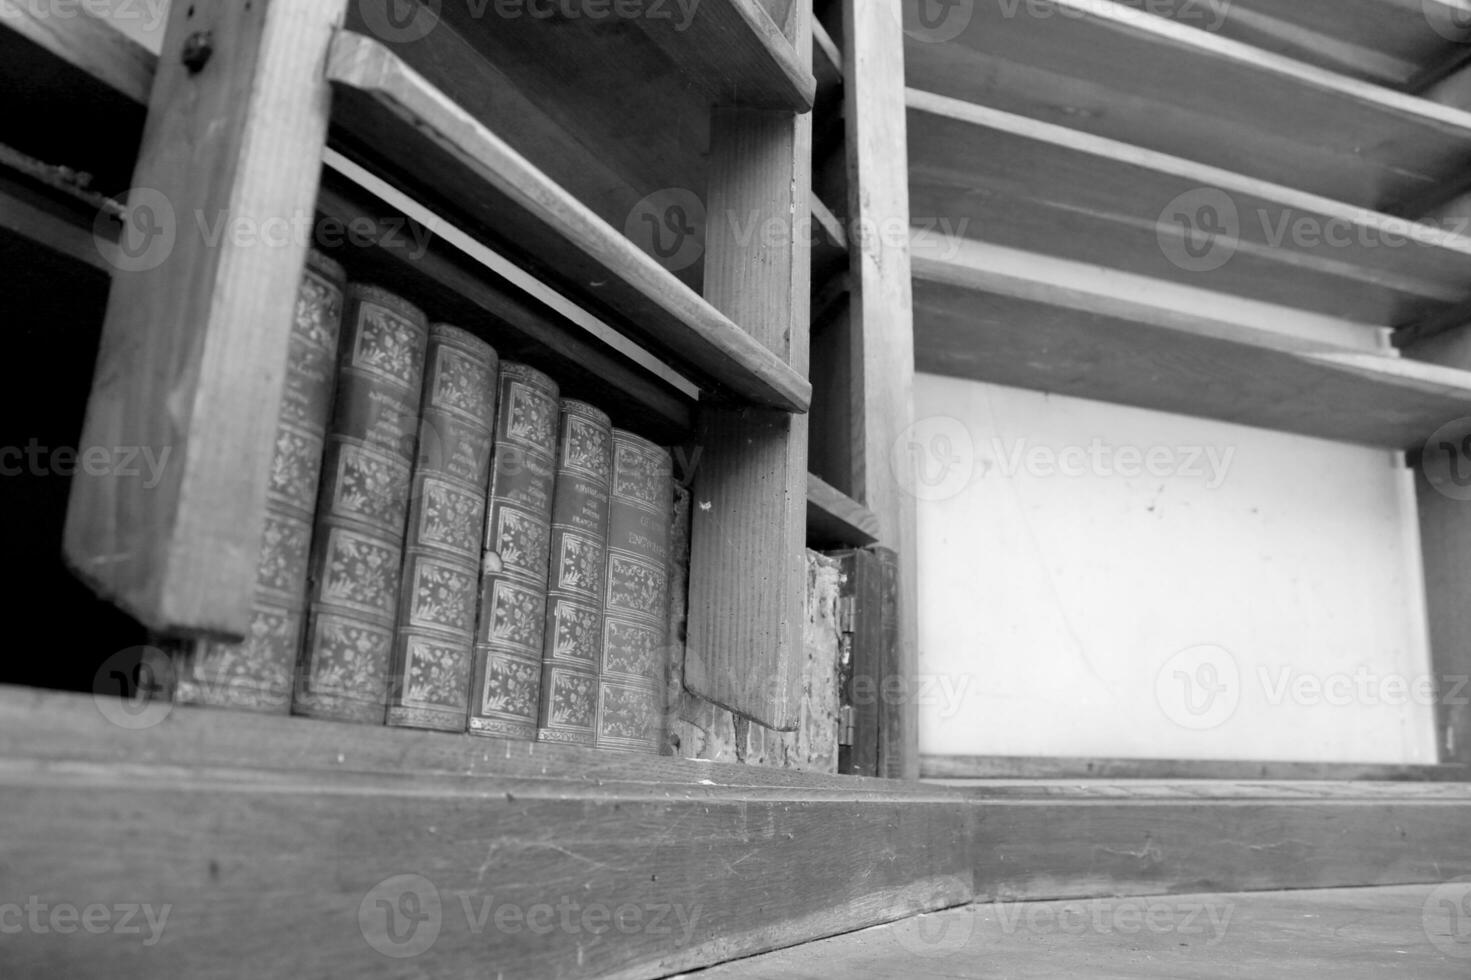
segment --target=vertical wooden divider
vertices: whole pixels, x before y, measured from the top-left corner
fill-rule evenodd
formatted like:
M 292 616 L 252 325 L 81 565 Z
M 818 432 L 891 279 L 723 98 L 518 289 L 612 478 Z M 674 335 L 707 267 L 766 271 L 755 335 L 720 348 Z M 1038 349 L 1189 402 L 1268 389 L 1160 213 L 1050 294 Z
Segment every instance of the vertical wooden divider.
M 64 543 L 67 562 L 88 585 L 154 630 L 238 638 L 246 631 L 264 512 L 267 471 L 283 385 L 293 306 L 305 260 L 331 103 L 323 68 L 332 31 L 342 18 L 348 0 L 177 0 L 171 9 L 118 258 L 80 451 L 107 450 L 116 464 L 99 473 L 81 466 L 72 489 Z M 156 483 L 146 462 L 149 454 L 163 467 Z
M 707 405 L 700 411 L 698 463 L 693 490 L 690 601 L 684 685 L 699 696 L 772 729 L 792 730 L 797 726 L 804 655 L 802 640 L 806 575 L 805 524 L 809 423 L 806 415 Z M 811 115 L 753 109 L 717 109 L 713 111 L 704 289 L 707 300 L 806 376 L 809 368 Z M 797 0 L 789 16 L 790 38 L 806 69 L 811 67 L 811 1 Z
M 1415 475 L 1431 654 L 1431 671 L 1436 680 L 1436 737 L 1440 763 L 1471 765 L 1471 499 L 1459 499 L 1433 486 L 1421 465 Z M 1442 333 L 1403 348 L 1402 356 L 1471 371 L 1471 328 L 1465 327 Z M 1464 444 L 1458 447 L 1452 464 L 1462 469 L 1471 466 L 1471 453 Z M 1453 443 L 1471 436 L 1471 422 L 1452 428 Z
M 880 544 L 898 553 L 898 640 L 896 672 L 903 683 L 880 693 L 880 775 L 892 778 L 919 778 L 918 717 L 917 565 L 915 499 L 895 467 L 909 454 L 893 455 L 895 445 L 913 421 L 914 344 L 909 233 L 910 225 L 903 33 L 896 4 L 843 0 L 844 103 L 847 131 L 849 247 L 853 288 L 848 312 L 852 349 L 852 407 L 854 428 L 853 477 L 853 495 L 880 519 Z

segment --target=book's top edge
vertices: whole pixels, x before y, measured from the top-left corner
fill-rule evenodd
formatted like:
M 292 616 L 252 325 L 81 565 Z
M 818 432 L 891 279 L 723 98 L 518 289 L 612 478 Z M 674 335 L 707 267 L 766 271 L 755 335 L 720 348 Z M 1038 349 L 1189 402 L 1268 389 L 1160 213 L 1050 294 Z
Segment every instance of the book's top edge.
M 512 361 L 502 361 L 501 366 L 502 377 L 509 377 L 542 389 L 550 394 L 554 398 L 558 396 L 560 389 L 559 385 L 548 375 L 524 363 Z
M 308 250 L 307 267 L 325 277 L 334 280 L 340 285 L 345 284 L 346 280 L 346 272 L 344 267 L 338 262 L 319 250 L 313 248 Z
M 629 431 L 615 428 L 613 432 L 615 444 L 627 445 L 654 456 L 672 466 L 672 458 L 670 452 L 664 447 L 650 440 Z
M 428 324 L 426 315 L 420 308 L 387 289 L 371 284 L 356 282 L 348 285 L 348 294 L 352 299 L 369 302 L 382 306 L 412 322 L 419 330 L 427 332 Z
M 432 341 L 448 342 L 475 354 L 481 360 L 489 362 L 497 360 L 497 354 L 494 348 L 486 341 L 467 328 L 444 322 L 434 322 L 429 325 L 429 335 Z
M 561 403 L 562 411 L 566 414 L 578 415 L 586 417 L 603 426 L 611 428 L 611 419 L 607 414 L 596 406 L 582 400 L 569 398 L 562 398 Z

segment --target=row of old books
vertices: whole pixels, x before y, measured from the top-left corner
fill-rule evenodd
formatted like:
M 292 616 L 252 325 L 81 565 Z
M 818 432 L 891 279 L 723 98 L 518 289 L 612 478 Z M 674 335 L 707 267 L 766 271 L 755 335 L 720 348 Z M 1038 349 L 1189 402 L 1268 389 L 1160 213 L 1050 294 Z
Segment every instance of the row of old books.
M 591 404 L 561 397 L 555 380 L 528 365 L 500 360 L 492 346 L 463 328 L 431 322 L 414 305 L 376 286 L 347 283 L 343 269 L 328 257 L 312 252 L 298 299 L 263 533 L 251 632 L 242 643 L 196 641 L 181 646 L 174 697 L 181 702 L 300 714 L 320 718 L 649 751 L 658 749 L 668 627 L 669 538 L 674 491 L 669 453 L 641 437 L 613 428 L 607 415 Z

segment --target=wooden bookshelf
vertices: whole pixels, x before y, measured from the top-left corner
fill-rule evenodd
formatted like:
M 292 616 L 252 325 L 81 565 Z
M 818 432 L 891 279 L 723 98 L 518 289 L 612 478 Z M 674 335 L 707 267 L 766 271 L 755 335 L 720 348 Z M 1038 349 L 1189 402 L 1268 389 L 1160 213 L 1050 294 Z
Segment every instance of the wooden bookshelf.
M 1232 31 L 1203 30 L 1205 20 L 1250 30 L 1266 12 L 1325 32 L 1359 30 L 1364 47 L 1394 46 L 1395 32 L 1441 47 L 1454 47 L 1435 33 L 1419 9 L 1407 11 L 1383 0 L 1357 0 L 1346 15 L 1343 4 L 1229 4 L 1226 9 L 1176 3 L 1172 16 L 1157 16 L 1133 4 L 1061 0 L 1042 6 L 1037 16 L 1025 5 L 1012 13 L 1002 4 L 978 3 L 964 30 L 950 43 L 930 43 L 907 7 L 906 68 L 913 87 L 1179 157 L 1366 208 L 1400 212 L 1460 170 L 1471 145 L 1471 114 L 1308 64 L 1232 39 Z M 1354 24 L 1355 14 L 1373 15 L 1373 23 Z

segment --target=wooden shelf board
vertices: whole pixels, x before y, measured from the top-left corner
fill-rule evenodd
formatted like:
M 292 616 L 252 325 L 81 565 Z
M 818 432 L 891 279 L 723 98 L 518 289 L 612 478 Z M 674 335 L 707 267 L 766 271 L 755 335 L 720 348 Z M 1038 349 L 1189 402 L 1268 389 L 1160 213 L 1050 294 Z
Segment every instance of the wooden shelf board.
M 197 708 L 134 705 L 113 724 L 93 696 L 0 687 L 0 859 L 38 901 L 144 902 L 173 907 L 162 942 L 148 948 L 129 934 L 83 943 L 69 962 L 72 970 L 118 977 L 218 974 L 247 959 L 257 971 L 397 976 L 402 966 L 364 941 L 362 910 L 385 880 L 412 873 L 429 880 L 445 912 L 434 946 L 412 962 L 437 976 L 483 972 L 488 955 L 506 975 L 663 976 L 972 901 L 1090 897 L 1437 882 L 1471 871 L 1466 825 L 1471 787 L 1448 784 L 1019 784 L 963 790 L 922 784 L 813 774 Z M 692 929 L 609 931 L 597 945 L 575 930 L 475 929 L 470 909 L 560 901 L 681 908 Z M 10 936 L 6 962 L 24 976 L 55 963 L 54 935 Z
M 634 360 L 625 351 L 629 344 L 609 345 L 611 330 L 524 274 L 520 269 L 426 210 L 389 192 L 329 151 L 317 210 L 337 227 L 375 228 L 383 233 L 371 249 L 362 235 L 354 236 L 351 255 L 339 254 L 354 274 L 412 298 L 438 319 L 454 322 L 484 337 L 503 359 L 527 362 L 555 375 L 565 395 L 589 400 L 608 412 L 621 427 L 635 429 L 662 443 L 676 444 L 692 433 L 697 391 L 662 365 L 651 371 L 649 354 Z M 407 250 L 401 247 L 406 240 L 426 241 L 427 247 Z
M 1438 33 L 1430 17 L 1443 26 L 1451 24 L 1459 7 L 1455 0 L 1348 0 L 1297 0 L 1285 4 L 1277 0 L 1232 0 L 1223 18 L 1203 9 L 1193 0 L 1171 0 L 1171 10 L 1187 10 L 1194 3 L 1198 11 L 1183 22 L 1199 28 L 1213 27 L 1216 34 L 1319 67 L 1395 88 L 1411 88 L 1428 66 L 1437 64 L 1461 46 L 1455 40 Z
M 546 57 L 569 82 L 576 76 L 580 85 L 584 70 L 600 71 L 602 66 L 622 67 L 621 88 L 626 94 L 630 112 L 645 113 L 659 101 L 647 87 L 652 79 L 638 70 L 650 47 L 661 51 L 684 85 L 701 90 L 711 105 L 777 109 L 804 112 L 811 109 L 817 85 L 811 71 L 802 65 L 790 40 L 759 0 L 703 0 L 693 5 L 669 4 L 658 11 L 640 9 L 640 16 L 616 16 L 617 4 L 607 16 L 573 15 L 548 5 L 546 15 L 497 16 L 498 6 L 455 1 L 443 4 L 439 17 L 472 39 L 492 33 L 535 56 Z
M 0 141 L 34 158 L 92 175 L 91 189 L 106 194 L 120 194 L 128 188 L 139 149 L 155 61 L 154 55 L 80 7 L 68 16 L 50 15 L 33 5 L 11 5 L 0 17 L 0 86 L 7 94 L 4 131 Z
M 1471 239 L 1176 157 L 933 93 L 908 91 L 911 211 L 916 225 L 1037 252 L 1381 326 L 1395 326 L 1421 318 L 1471 296 Z M 1186 231 L 1175 215 L 1197 216 L 1201 206 L 1211 207 L 1226 235 L 1216 241 Z M 1209 267 L 1194 263 L 1185 246 L 1217 248 Z
M 1265 780 L 1276 781 L 1471 782 L 1471 768 L 1458 765 L 1402 765 L 1371 763 L 1324 763 L 1240 760 L 1236 761 L 1197 760 L 923 755 L 921 763 L 921 778 L 957 787 L 990 787 L 996 780 L 1177 780 Z
M 962 240 L 952 240 L 939 257 L 915 252 L 914 265 L 916 368 L 921 371 L 1220 420 L 1329 439 L 1395 449 L 1415 448 L 1448 419 L 1471 415 L 1471 373 L 1298 337 L 1215 314 L 1208 294 L 1180 293 L 1144 278 L 1039 255 L 1013 253 Z
M 1453 885 L 1449 892 L 1425 885 L 1360 889 L 1180 895 L 1167 899 L 1118 898 L 1020 905 L 1009 902 L 952 909 L 725 964 L 709 970 L 701 980 L 764 980 L 771 977 L 886 976 L 920 980 L 978 980 L 999 976 L 1026 978 L 1084 976 L 1106 980 L 1148 977 L 1193 980 L 1264 976 L 1332 977 L 1338 980 L 1377 980 L 1392 976 L 1413 976 L 1422 980 L 1463 980 L 1465 967 L 1441 949 L 1465 949 L 1453 937 L 1440 937 L 1439 949 L 1427 932 L 1440 903 L 1463 893 Z
M 1389 211 L 1463 170 L 1471 153 L 1471 114 L 1264 51 L 1196 25 L 1204 18 L 1216 18 L 1225 5 L 1236 22 L 1260 19 L 1261 6 L 1191 4 L 1178 19 L 1148 14 L 1133 3 L 1098 3 L 1091 0 L 1053 0 L 1044 6 L 1047 16 L 1031 16 L 1025 4 L 1018 14 L 1005 4 L 979 3 L 962 34 L 947 43 L 927 43 L 915 19 L 919 7 L 905 7 L 909 85 L 1190 159 L 1361 206 Z M 1409 23 L 1418 36 L 1437 39 L 1415 3 L 1413 13 L 1357 1 L 1356 8 L 1373 7 Z M 1337 0 L 1316 3 L 1324 24 L 1342 24 Z
M 802 413 L 810 403 L 810 383 L 782 360 L 723 315 L 429 83 L 382 44 L 346 31 L 335 39 L 327 72 L 337 91 L 333 120 L 355 139 L 371 164 L 381 164 L 383 155 L 362 148 L 392 147 L 396 159 L 413 161 L 413 176 L 400 172 L 394 176 L 434 190 L 457 205 L 456 217 L 465 217 L 535 257 L 539 271 L 573 289 L 573 297 L 614 313 L 618 323 L 659 351 L 667 351 L 722 393 L 758 405 Z
M 807 519 L 809 547 L 828 548 L 852 548 L 865 547 L 879 542 L 880 528 L 878 517 L 861 504 L 814 475 L 809 475 L 807 494 Z
M 843 81 L 843 57 L 840 49 L 821 22 L 814 18 L 812 27 L 814 72 L 819 92 L 841 86 Z

